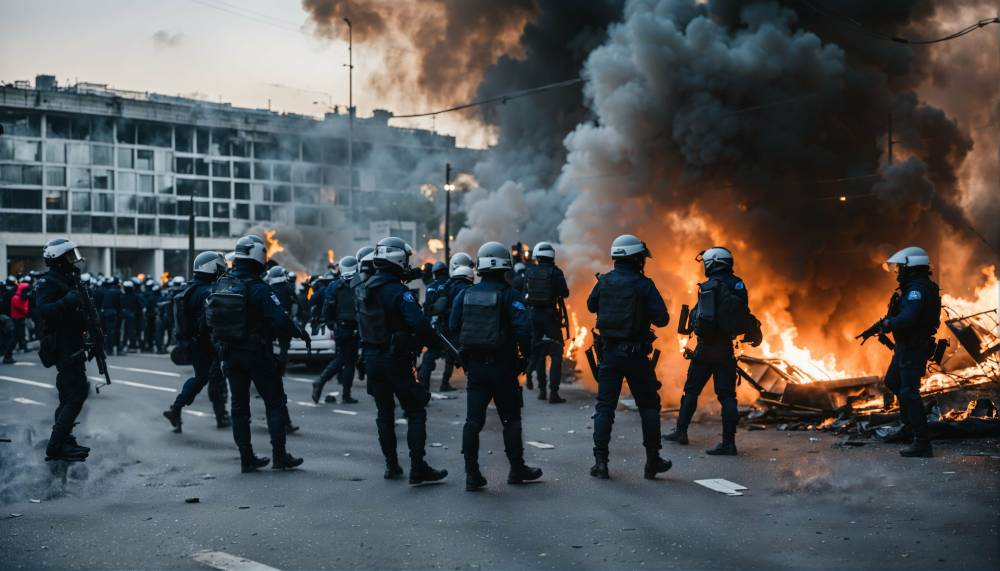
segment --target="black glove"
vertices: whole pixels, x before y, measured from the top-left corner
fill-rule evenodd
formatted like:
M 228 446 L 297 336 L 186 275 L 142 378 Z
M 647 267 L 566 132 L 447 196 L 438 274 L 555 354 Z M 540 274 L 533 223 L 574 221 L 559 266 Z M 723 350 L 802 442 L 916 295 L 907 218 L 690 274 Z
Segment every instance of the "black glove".
M 79 294 L 75 291 L 69 291 L 63 298 L 62 300 L 66 307 L 70 309 L 77 309 L 80 305 L 80 299 Z

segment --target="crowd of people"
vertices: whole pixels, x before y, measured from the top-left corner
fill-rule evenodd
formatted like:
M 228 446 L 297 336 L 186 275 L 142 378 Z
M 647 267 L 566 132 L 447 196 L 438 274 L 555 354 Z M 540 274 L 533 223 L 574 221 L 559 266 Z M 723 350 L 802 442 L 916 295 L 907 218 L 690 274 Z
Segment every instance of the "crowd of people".
M 286 435 L 299 429 L 290 419 L 283 381 L 291 339 L 299 338 L 309 347 L 313 336 L 326 331 L 335 341 L 335 354 L 312 386 L 312 401 L 337 402 L 333 394 L 324 395 L 324 386 L 336 376 L 342 387 L 341 402 L 355 405 L 354 380 L 361 377 L 376 406 L 377 441 L 385 459 L 385 479 L 396 479 L 404 473 L 397 454 L 396 405 L 404 411 L 411 485 L 442 480 L 449 472 L 431 467 L 426 459 L 427 411 L 436 361 L 445 361 L 439 390 L 450 391 L 454 367 L 465 369 L 467 413 L 462 436 L 467 491 L 488 485 L 479 468 L 479 438 L 491 401 L 501 421 L 511 485 L 539 479 L 543 471 L 525 464 L 522 430 L 523 388 L 537 380 L 540 399 L 556 405 L 565 401 L 559 393 L 564 345 L 565 303 L 570 291 L 551 243 L 539 242 L 529 257 L 496 241 L 483 244 L 474 258 L 464 252 L 422 268 L 411 267 L 413 249 L 402 239 L 389 237 L 342 259 L 326 273 L 296 284 L 296 276 L 268 259 L 264 240 L 252 235 L 240 238 L 230 256 L 206 251 L 194 258 L 190 282 L 177 277 L 166 287 L 147 280 L 94 277 L 79 273 L 79 253 L 68 238 L 50 241 L 43 256 L 51 271 L 39 277 L 33 292 L 19 280 L 9 308 L 14 331 L 25 330 L 13 316 L 36 316 L 47 334 L 39 337 L 57 369 L 60 403 L 46 454 L 51 460 L 83 461 L 90 451 L 72 437 L 72 427 L 87 395 L 86 313 L 80 311 L 82 291 L 89 291 L 99 313 L 109 355 L 140 350 L 163 352 L 172 344 L 171 360 L 195 370 L 164 414 L 175 431 L 182 431 L 181 413 L 207 385 L 219 428 L 231 427 L 244 472 L 254 472 L 270 463 L 273 469 L 291 469 L 304 462 L 287 451 Z M 646 461 L 642 474 L 651 480 L 672 467 L 660 454 L 662 443 L 689 444 L 687 430 L 703 388 L 711 378 L 722 410 L 722 439 L 708 454 L 736 456 L 736 348 L 741 341 L 756 346 L 764 339 L 759 323 L 750 310 L 746 284 L 736 274 L 733 253 L 724 247 L 708 248 L 697 256 L 705 275 L 692 311 L 679 328 L 698 338 L 690 360 L 676 428 L 661 438 L 660 399 L 653 347 L 654 329 L 666 326 L 670 318 L 662 296 L 644 270 L 651 251 L 640 238 L 623 234 L 610 245 L 611 272 L 599 275 L 587 299 L 587 309 L 596 315 L 594 374 L 598 385 L 594 412 L 592 477 L 608 479 L 612 427 L 619 398 L 626 380 L 639 410 Z M 899 398 L 902 422 L 913 440 L 902 456 L 931 457 L 918 386 L 939 321 L 940 295 L 930 276 L 930 261 L 925 251 L 911 246 L 888 259 L 898 270 L 899 287 L 886 317 L 873 327 L 896 338 L 895 353 L 885 383 Z M 250 385 L 263 400 L 273 457 L 254 454 L 250 426 Z M 425 283 L 423 305 L 418 300 L 420 289 L 409 286 L 418 279 Z

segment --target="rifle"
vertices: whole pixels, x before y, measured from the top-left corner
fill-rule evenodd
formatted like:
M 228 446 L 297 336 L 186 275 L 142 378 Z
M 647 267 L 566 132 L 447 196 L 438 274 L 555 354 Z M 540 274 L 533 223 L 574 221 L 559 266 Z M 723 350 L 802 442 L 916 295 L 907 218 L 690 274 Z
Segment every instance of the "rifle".
M 560 313 L 561 327 L 564 330 L 567 340 L 571 340 L 574 338 L 570 328 L 569 318 L 564 298 L 558 298 L 557 306 Z
M 434 329 L 435 334 L 442 345 L 452 356 L 455 360 L 455 364 L 461 369 L 465 369 L 459 350 L 438 330 Z
M 601 339 L 600 335 L 596 330 L 592 329 L 591 331 L 593 340 L 592 344 L 585 352 L 589 367 L 596 382 L 598 376 L 599 364 L 602 359 L 601 348 Z
M 895 344 L 893 343 L 882 329 L 882 320 L 881 318 L 854 338 L 861 339 L 861 345 L 863 345 L 867 340 L 873 336 L 877 336 L 878 341 L 890 350 L 894 350 Z
M 84 344 L 84 355 L 87 360 L 95 360 L 99 372 L 105 379 L 105 385 L 95 386 L 95 391 L 99 394 L 100 387 L 112 384 L 108 370 L 104 345 L 104 335 L 96 309 L 88 288 L 81 282 L 79 271 L 74 271 L 73 276 L 74 286 L 79 298 L 86 328 L 83 334 Z

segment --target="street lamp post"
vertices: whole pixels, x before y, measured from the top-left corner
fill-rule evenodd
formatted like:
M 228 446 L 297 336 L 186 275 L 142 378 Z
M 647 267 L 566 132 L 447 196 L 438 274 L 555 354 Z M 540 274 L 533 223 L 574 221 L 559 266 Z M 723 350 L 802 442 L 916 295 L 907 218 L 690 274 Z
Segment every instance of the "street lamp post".
M 350 20 L 346 17 L 342 19 L 348 25 L 349 45 L 349 62 L 347 65 L 349 72 L 349 109 L 348 156 L 348 167 L 349 189 L 348 193 L 351 206 L 352 219 L 351 224 L 356 224 L 357 220 L 355 202 L 353 180 L 353 123 L 355 111 L 353 104 L 353 52 L 352 25 Z
M 450 211 L 451 193 L 456 187 L 450 182 L 451 172 L 450 162 L 446 164 L 445 183 L 444 187 L 446 201 L 444 241 L 445 247 L 445 263 L 449 262 L 451 257 L 450 252 Z

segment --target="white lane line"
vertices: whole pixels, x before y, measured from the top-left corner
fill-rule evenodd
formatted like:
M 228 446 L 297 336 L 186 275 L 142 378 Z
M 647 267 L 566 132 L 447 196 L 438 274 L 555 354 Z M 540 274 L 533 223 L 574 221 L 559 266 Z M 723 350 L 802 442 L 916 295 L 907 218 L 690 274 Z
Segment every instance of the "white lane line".
M 204 550 L 194 553 L 192 557 L 195 561 L 221 571 L 279 571 L 277 568 L 271 567 L 255 561 L 241 557 L 235 556 L 224 552 Z
M 210 415 L 207 413 L 203 412 L 186 408 L 184 408 L 183 411 L 186 415 L 187 414 L 198 417 L 207 417 Z
M 333 409 L 332 413 L 336 413 L 338 414 L 354 416 L 358 415 L 358 413 L 354 411 L 350 411 L 341 409 Z
M 44 404 L 38 401 L 23 397 L 16 397 L 12 399 L 13 401 L 21 404 L 34 405 L 44 406 Z
M 22 384 L 44 388 L 51 389 L 56 389 L 55 385 L 24 379 L 5 376 L 0 376 L 0 380 L 4 380 L 10 382 Z
M 35 366 L 35 363 L 31 362 L 19 361 L 12 364 L 15 366 L 27 367 L 31 367 Z
M 318 408 L 319 406 L 320 405 L 311 402 L 303 401 L 295 401 L 295 403 L 301 406 L 309 407 L 314 408 Z
M 122 385 L 161 391 L 175 393 L 178 391 L 172 388 L 158 386 L 118 379 L 112 379 L 112 384 L 120 384 Z M 102 382 L 104 381 L 103 377 L 99 377 L 91 376 L 90 378 L 95 381 Z
M 300 377 L 286 376 L 283 378 L 290 380 L 303 383 L 308 383 L 312 384 L 314 380 Z
M 140 368 L 126 367 L 113 365 L 109 365 L 109 368 L 113 369 L 157 375 L 179 378 L 183 376 L 177 373 L 155 370 Z

